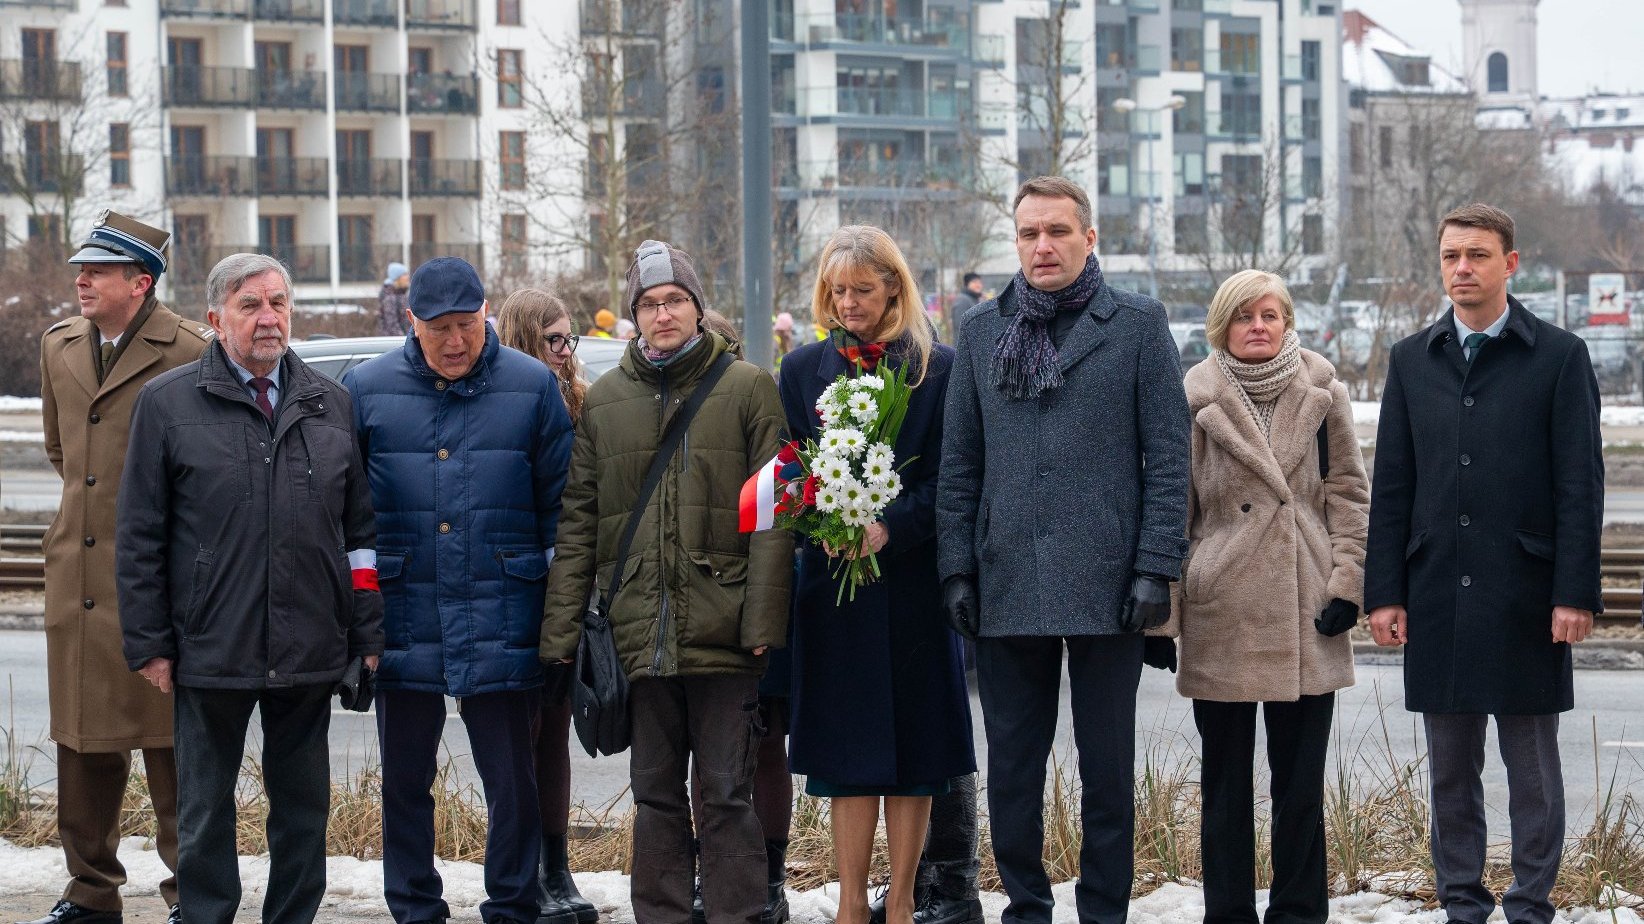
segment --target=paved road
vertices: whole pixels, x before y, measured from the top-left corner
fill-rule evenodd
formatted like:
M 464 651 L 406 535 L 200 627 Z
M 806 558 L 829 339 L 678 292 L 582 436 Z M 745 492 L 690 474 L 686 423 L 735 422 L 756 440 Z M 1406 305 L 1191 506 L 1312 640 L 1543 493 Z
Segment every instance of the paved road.
M 1591 819 L 1595 787 L 1595 733 L 1597 768 L 1607 784 L 1613 772 L 1618 790 L 1644 795 L 1644 712 L 1638 705 L 1644 692 L 1644 672 L 1577 671 L 1576 700 L 1580 706 L 1560 723 L 1570 829 L 1581 832 Z M 1389 765 L 1415 760 L 1423 750 L 1416 718 L 1402 709 L 1402 680 L 1397 667 L 1359 665 L 1357 685 L 1339 695 L 1331 776 L 1342 759 L 1362 781 L 1389 777 Z M 0 630 L 0 721 L 20 746 L 38 746 L 30 773 L 35 782 L 51 785 L 53 746 L 46 740 L 48 708 L 45 686 L 44 633 Z M 1149 750 L 1173 762 L 1191 759 L 1199 745 L 1188 702 L 1175 694 L 1171 677 L 1146 669 L 1139 692 L 1138 763 Z M 626 805 L 627 757 L 590 760 L 573 744 L 573 799 L 592 809 L 614 800 Z M 330 735 L 333 775 L 340 779 L 377 760 L 374 718 L 340 710 L 333 713 Z M 1507 837 L 1505 776 L 1494 756 L 1486 764 L 1486 798 L 1490 806 L 1492 836 Z M 466 779 L 476 781 L 463 726 L 452 710 L 443 745 Z M 1073 753 L 1070 722 L 1061 721 L 1055 751 L 1062 759 Z M 972 708 L 979 759 L 985 768 L 986 745 L 981 728 L 980 711 L 973 697 Z M 1069 714 L 1065 684 L 1061 713 Z

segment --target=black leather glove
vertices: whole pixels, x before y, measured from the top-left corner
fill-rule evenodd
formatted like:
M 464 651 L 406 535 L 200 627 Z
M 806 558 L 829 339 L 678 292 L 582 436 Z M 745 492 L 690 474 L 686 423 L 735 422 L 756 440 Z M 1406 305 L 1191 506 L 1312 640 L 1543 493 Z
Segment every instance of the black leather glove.
M 1143 661 L 1146 666 L 1175 673 L 1178 665 L 1176 645 L 1174 639 L 1162 636 L 1147 636 L 1144 641 Z
M 1316 630 L 1322 635 L 1333 637 L 1349 631 L 1356 625 L 1359 614 L 1359 606 L 1347 600 L 1336 598 L 1331 600 L 1319 616 L 1314 619 Z
M 1121 610 L 1119 624 L 1121 631 L 1134 632 L 1156 628 L 1163 625 L 1168 621 L 1170 610 L 1170 582 L 1166 579 L 1155 575 L 1137 572 L 1134 576 L 1128 596 Z
M 943 584 L 944 611 L 952 629 L 967 639 L 976 640 L 981 625 L 975 575 L 959 574 L 945 579 Z

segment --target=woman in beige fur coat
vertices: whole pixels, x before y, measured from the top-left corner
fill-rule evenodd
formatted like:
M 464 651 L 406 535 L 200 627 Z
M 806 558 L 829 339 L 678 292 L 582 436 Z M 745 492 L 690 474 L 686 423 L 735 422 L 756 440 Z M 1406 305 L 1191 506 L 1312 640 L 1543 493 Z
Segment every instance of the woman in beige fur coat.
M 1271 772 L 1273 883 L 1266 924 L 1322 924 L 1328 916 L 1323 815 L 1324 768 L 1336 690 L 1354 683 L 1349 630 L 1358 617 L 1368 516 L 1368 484 L 1353 425 L 1349 396 L 1327 359 L 1299 347 L 1291 299 L 1280 277 L 1249 269 L 1228 279 L 1215 295 L 1205 325 L 1213 356 L 1189 371 L 1184 382 L 1193 418 L 1189 522 L 1190 549 L 1173 619 L 1180 641 L 1178 690 L 1191 699 L 1202 742 L 1202 856 L 1207 924 L 1254 924 L 1253 760 L 1257 703 L 1263 704 Z

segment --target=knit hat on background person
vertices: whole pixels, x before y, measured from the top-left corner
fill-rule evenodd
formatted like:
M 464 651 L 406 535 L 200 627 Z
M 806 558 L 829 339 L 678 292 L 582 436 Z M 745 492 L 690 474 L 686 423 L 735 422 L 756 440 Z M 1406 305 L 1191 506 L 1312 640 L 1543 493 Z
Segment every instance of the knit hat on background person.
M 403 264 L 398 262 L 390 262 L 387 267 L 385 278 L 382 283 L 386 285 L 394 283 L 399 278 L 407 274 L 409 269 Z
M 692 296 L 696 306 L 699 324 L 703 311 L 708 308 L 697 273 L 689 255 L 665 242 L 646 240 L 636 249 L 634 261 L 627 270 L 625 297 L 627 311 L 630 317 L 635 317 L 635 305 L 644 292 L 653 287 L 670 283 L 682 287 Z
M 621 318 L 616 321 L 615 329 L 614 331 L 618 339 L 629 339 L 634 333 L 636 329 L 635 323 L 626 318 Z
M 791 313 L 785 311 L 778 314 L 773 323 L 773 332 L 793 332 L 795 323 Z
M 473 266 L 461 258 L 448 256 L 435 258 L 422 264 L 411 277 L 407 300 L 413 315 L 422 321 L 427 322 L 449 313 L 460 312 L 471 313 L 479 311 L 486 303 L 484 288 Z
M 105 209 L 94 220 L 90 234 L 80 245 L 80 249 L 65 262 L 72 264 L 96 263 L 138 264 L 156 280 L 166 271 L 171 234 L 115 212 Z
M 604 308 L 600 308 L 596 313 L 594 317 L 594 325 L 599 328 L 609 331 L 613 329 L 616 321 L 616 317 L 612 312 Z

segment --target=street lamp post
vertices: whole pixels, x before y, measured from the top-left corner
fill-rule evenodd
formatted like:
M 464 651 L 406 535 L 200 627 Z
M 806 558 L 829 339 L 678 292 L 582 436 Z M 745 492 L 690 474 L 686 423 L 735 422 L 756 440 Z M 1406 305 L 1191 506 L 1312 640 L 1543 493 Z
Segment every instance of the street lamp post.
M 1149 178 L 1149 188 L 1147 192 L 1148 220 L 1149 294 L 1154 300 L 1158 298 L 1157 263 L 1157 215 L 1153 205 L 1157 182 L 1153 169 L 1153 149 L 1156 139 L 1149 137 L 1146 146 L 1146 174 Z M 1131 98 L 1121 98 L 1114 101 L 1113 110 L 1123 114 L 1138 112 L 1157 114 L 1181 110 L 1188 101 L 1181 95 L 1171 95 L 1162 106 L 1144 107 Z

